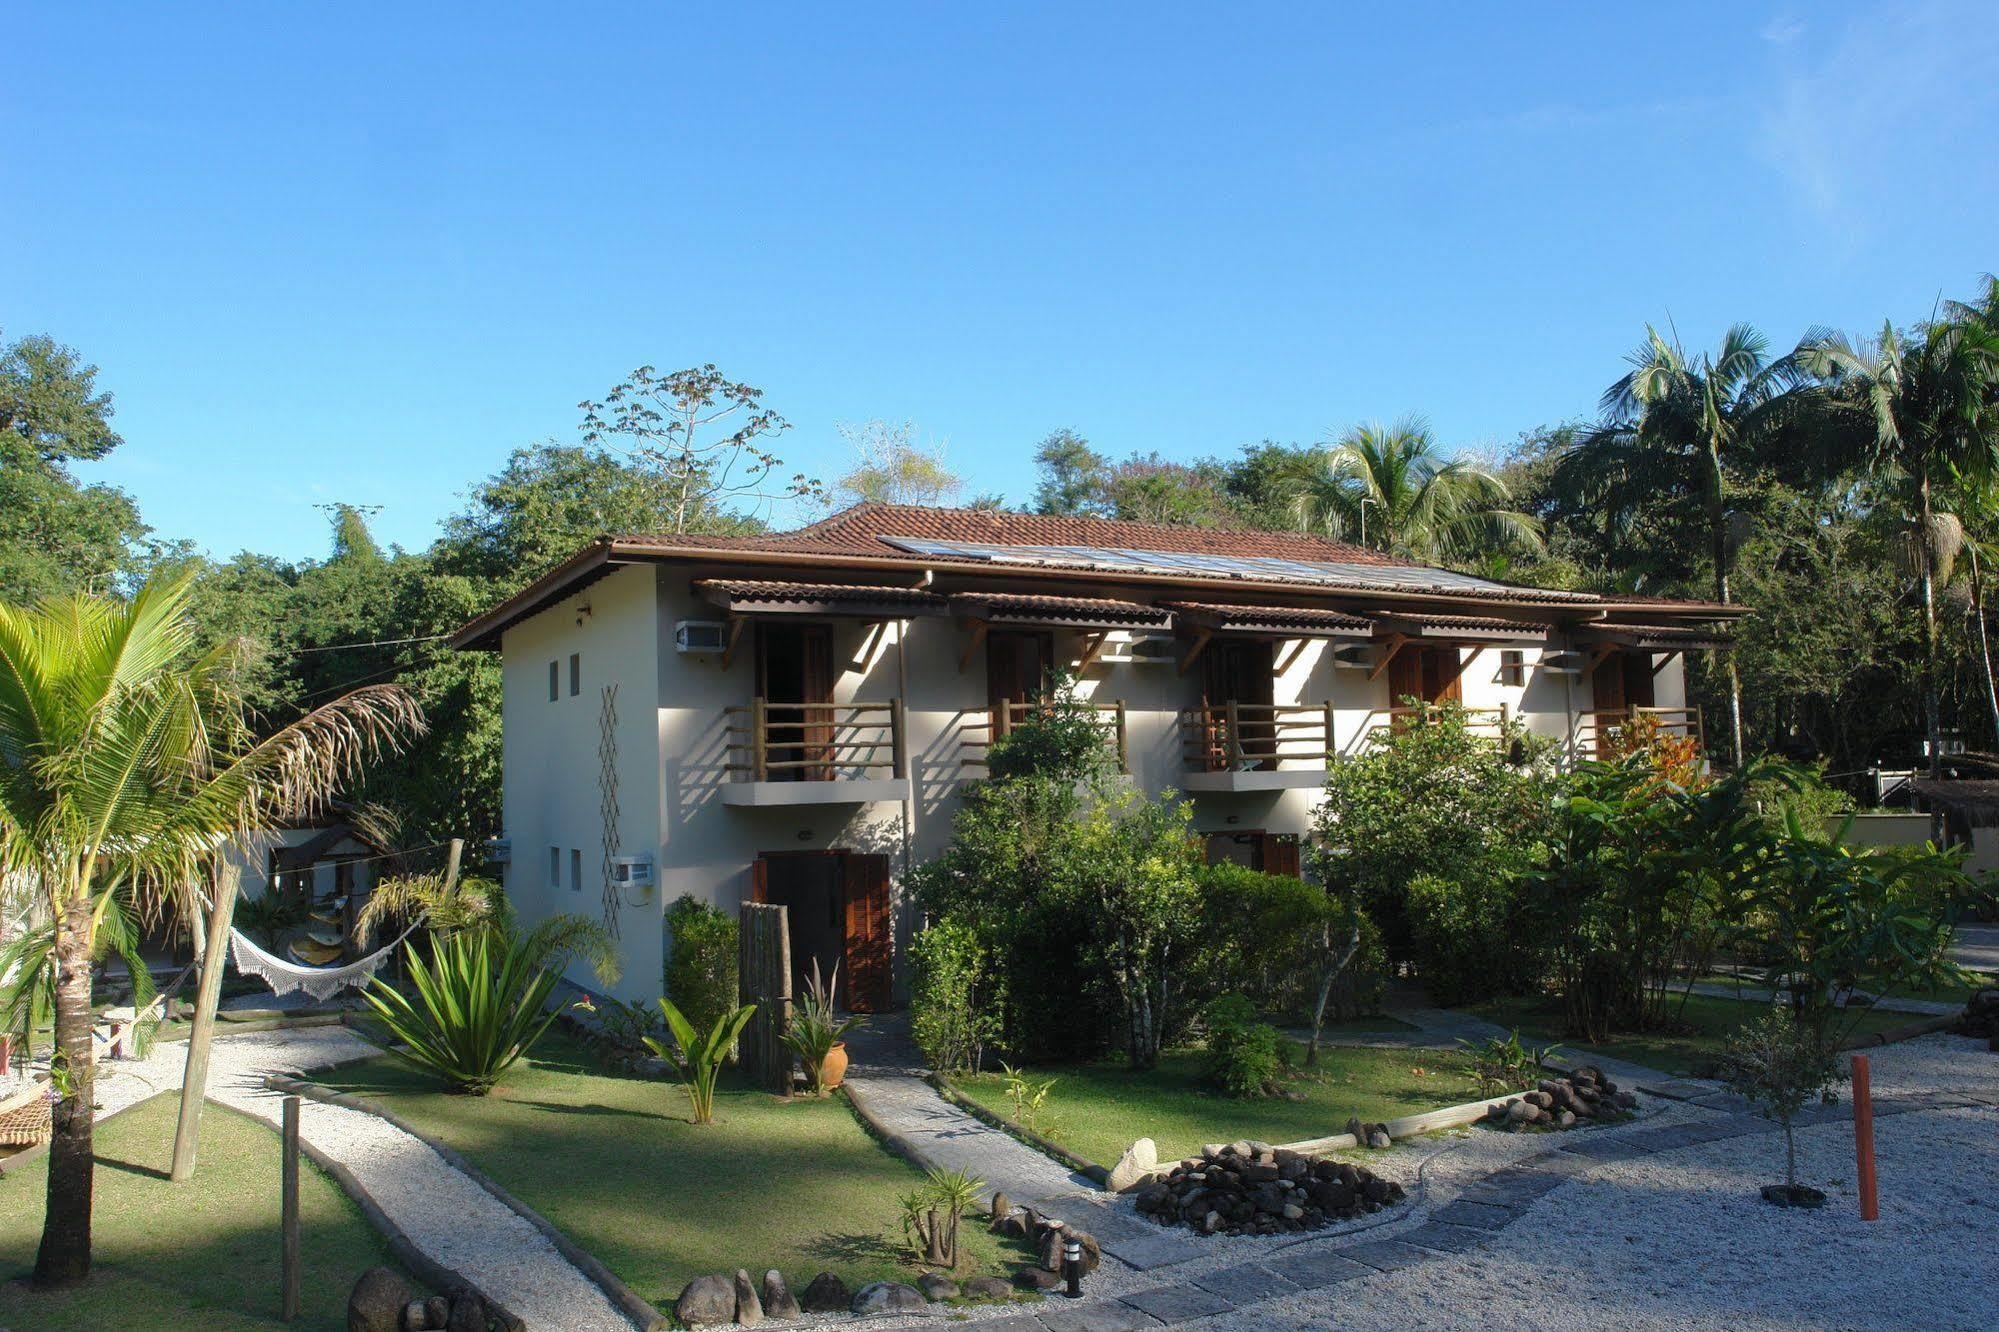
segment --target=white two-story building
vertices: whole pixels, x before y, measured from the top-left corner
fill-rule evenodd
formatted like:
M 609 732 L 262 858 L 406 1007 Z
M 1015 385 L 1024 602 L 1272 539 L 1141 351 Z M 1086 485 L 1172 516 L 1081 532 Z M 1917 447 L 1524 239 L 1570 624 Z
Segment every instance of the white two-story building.
M 459 632 L 456 647 L 500 652 L 503 663 L 505 884 L 526 920 L 565 910 L 600 917 L 616 929 L 623 957 L 622 997 L 645 1000 L 660 993 L 666 903 L 686 892 L 729 910 L 750 899 L 787 904 L 795 964 L 840 962 L 855 1007 L 892 1005 L 910 918 L 898 888 L 905 871 L 946 844 L 955 807 L 992 737 L 1025 716 L 1056 671 L 1076 676 L 1136 783 L 1187 793 L 1213 856 L 1293 873 L 1330 757 L 1354 751 L 1410 701 L 1460 700 L 1483 719 L 1513 718 L 1580 755 L 1636 710 L 1653 710 L 1665 730 L 1700 737 L 1701 719 L 1685 700 L 1683 654 L 1725 645 L 1736 607 L 1519 587 L 1422 566 L 1321 537 L 863 504 L 791 533 L 761 537 L 605 536 Z

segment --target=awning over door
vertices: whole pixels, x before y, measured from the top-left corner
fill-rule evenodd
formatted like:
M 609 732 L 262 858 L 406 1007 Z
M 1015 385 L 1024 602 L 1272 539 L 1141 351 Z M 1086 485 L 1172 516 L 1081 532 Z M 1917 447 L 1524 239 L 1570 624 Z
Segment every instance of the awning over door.
M 1177 602 L 1163 603 L 1183 626 L 1202 634 L 1252 634 L 1299 638 L 1369 639 L 1374 634 L 1372 620 L 1332 609 Z
M 902 587 L 745 580 L 696 579 L 692 585 L 697 595 L 734 615 L 757 616 L 805 615 L 847 617 L 880 620 L 945 615 L 949 604 L 941 595 L 922 590 Z
M 1676 652 L 1719 649 L 1731 646 L 1735 640 L 1731 632 L 1711 626 L 1689 625 L 1650 625 L 1594 623 L 1578 626 L 1571 631 L 1571 636 L 1578 645 L 1609 645 L 1654 652 Z
M 1493 618 L 1441 615 L 1397 615 L 1377 615 L 1373 623 L 1380 636 L 1397 639 L 1463 645 L 1535 644 L 1545 642 L 1550 634 L 1550 625 Z
M 965 619 L 982 621 L 995 627 L 1007 626 L 1096 630 L 1121 629 L 1164 629 L 1170 626 L 1170 613 L 1162 608 L 1124 600 L 1068 597 L 1052 595 L 968 592 L 953 594 L 949 599 L 953 614 Z

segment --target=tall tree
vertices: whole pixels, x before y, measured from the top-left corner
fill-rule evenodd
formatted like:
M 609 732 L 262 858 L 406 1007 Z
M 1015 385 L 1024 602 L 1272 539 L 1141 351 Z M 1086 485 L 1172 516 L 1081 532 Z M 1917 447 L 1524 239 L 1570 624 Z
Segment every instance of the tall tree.
M 1350 429 L 1336 443 L 1305 458 L 1290 484 L 1293 519 L 1298 530 L 1319 532 L 1393 554 L 1434 564 L 1473 559 L 1492 551 L 1537 551 L 1543 546 L 1537 521 L 1507 506 L 1512 496 L 1498 476 L 1471 458 L 1443 457 L 1428 426 L 1411 418 L 1389 427 L 1371 423 Z
M 252 738 L 234 688 L 235 645 L 200 649 L 197 629 L 186 614 L 192 578 L 186 575 L 144 586 L 129 602 L 75 594 L 24 608 L 0 604 L 0 870 L 31 883 L 55 928 L 56 982 L 53 1124 L 44 1229 L 35 1270 L 36 1284 L 53 1287 L 83 1280 L 90 1270 L 94 1095 L 91 998 L 96 894 L 115 889 L 156 907 L 187 892 L 224 842 L 260 826 L 312 812 L 377 753 L 419 732 L 422 720 L 407 694 L 395 686 L 373 686 L 333 700 L 263 740 Z
M 1800 363 L 1829 382 L 1835 422 L 1849 428 L 1828 435 L 1831 450 L 1855 448 L 1868 469 L 1900 478 L 1906 505 L 1903 543 L 1919 585 L 1924 642 L 1923 709 L 1931 775 L 1940 773 L 1941 712 L 1938 675 L 1937 589 L 1945 555 L 1961 534 L 1960 526 L 1935 506 L 1936 490 L 1956 477 L 1977 483 L 1999 470 L 1999 410 L 1994 409 L 1995 383 L 1999 383 L 1999 337 L 1977 320 L 1933 320 L 1906 340 L 1888 323 L 1872 342 L 1857 344 L 1838 332 L 1810 337 L 1799 353 Z
M 1102 489 L 1108 469 L 1105 459 L 1092 448 L 1087 439 L 1070 429 L 1062 428 L 1042 439 L 1033 458 L 1040 474 L 1033 500 L 1034 511 L 1040 514 L 1064 517 L 1102 515 L 1108 511 L 1102 497 Z
M 817 495 L 819 484 L 799 472 L 787 480 L 780 475 L 784 464 L 766 445 L 790 427 L 788 421 L 763 404 L 762 390 L 728 379 L 712 364 L 661 375 L 649 366 L 641 366 L 598 401 L 582 402 L 584 443 L 594 445 L 617 441 L 635 460 L 657 472 L 673 497 L 668 531 L 677 535 L 691 530 L 710 515 L 746 504 L 754 508 L 781 498 Z
M 914 422 L 892 422 L 876 419 L 862 423 L 840 422 L 836 429 L 856 453 L 856 464 L 831 485 L 829 501 L 842 505 L 861 502 L 918 505 L 938 505 L 953 502 L 965 488 L 965 481 L 946 466 L 941 447 L 923 445 Z
M 1767 340 L 1753 328 L 1739 324 L 1728 329 L 1717 352 L 1692 355 L 1648 325 L 1646 341 L 1627 358 L 1633 368 L 1608 389 L 1601 400 L 1602 423 L 1582 437 L 1558 467 L 1556 484 L 1607 511 L 1612 521 L 1644 511 L 1659 494 L 1697 495 L 1703 517 L 1715 602 L 1731 602 L 1730 563 L 1743 528 L 1732 522 L 1731 499 L 1738 476 L 1800 420 L 1805 404 L 1799 392 L 1806 385 L 1795 356 L 1771 360 Z M 1731 754 L 1738 766 L 1744 755 L 1739 671 L 1730 657 L 1727 666 Z

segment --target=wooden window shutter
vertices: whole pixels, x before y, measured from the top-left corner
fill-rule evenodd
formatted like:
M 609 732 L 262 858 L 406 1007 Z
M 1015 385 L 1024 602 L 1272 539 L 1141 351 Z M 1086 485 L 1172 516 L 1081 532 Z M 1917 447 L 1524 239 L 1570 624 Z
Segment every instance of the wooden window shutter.
M 1262 872 L 1269 874 L 1299 877 L 1301 868 L 1299 839 L 1295 835 L 1265 833 L 1260 835 L 1259 854 Z
M 891 937 L 889 895 L 889 856 L 870 853 L 847 853 L 842 856 L 844 917 L 843 946 L 847 1006 L 859 1012 L 882 1012 L 889 1006 L 891 985 Z

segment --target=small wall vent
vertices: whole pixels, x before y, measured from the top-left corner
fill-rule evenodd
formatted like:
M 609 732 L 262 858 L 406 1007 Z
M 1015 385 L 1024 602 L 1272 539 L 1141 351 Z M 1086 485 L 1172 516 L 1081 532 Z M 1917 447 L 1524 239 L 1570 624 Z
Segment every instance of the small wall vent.
M 688 654 L 721 653 L 727 645 L 727 627 L 723 622 L 709 621 L 684 620 L 676 623 L 674 630 L 674 641 L 677 652 Z

